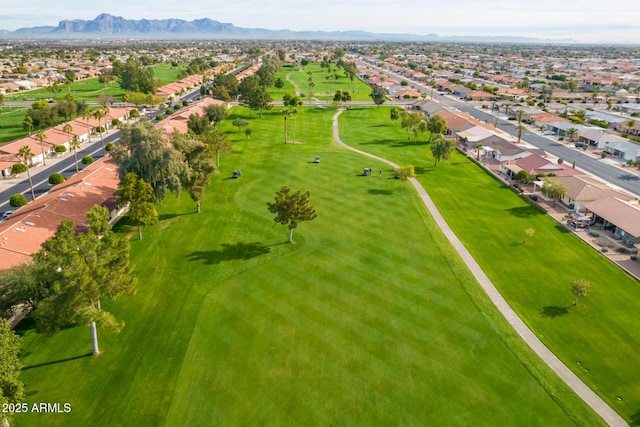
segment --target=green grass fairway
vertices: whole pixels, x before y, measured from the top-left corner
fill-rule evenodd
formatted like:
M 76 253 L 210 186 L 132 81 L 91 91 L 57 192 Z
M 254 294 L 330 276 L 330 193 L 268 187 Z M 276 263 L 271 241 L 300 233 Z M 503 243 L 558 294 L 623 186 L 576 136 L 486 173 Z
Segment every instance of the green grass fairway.
M 150 67 L 153 69 L 154 77 L 159 79 L 161 83 L 161 86 L 169 84 L 179 80 L 178 76 L 181 70 L 185 69 L 187 67 L 183 66 L 174 67 L 169 64 L 162 64 Z
M 309 64 L 303 70 L 290 72 L 290 77 L 297 85 L 301 93 L 305 94 L 309 98 L 308 75 L 309 70 L 313 73 L 313 80 L 315 84 L 313 91 L 313 97 L 322 101 L 332 100 L 334 95 L 338 89 L 348 90 L 352 95 L 352 101 L 371 101 L 370 93 L 371 89 L 367 84 L 357 78 L 352 83 L 349 78 L 345 77 L 344 71 L 340 68 L 338 70 L 339 80 L 327 80 L 328 73 L 326 69 L 321 68 L 319 64 Z M 331 64 L 331 76 L 335 68 L 335 64 Z
M 425 210 L 415 191 L 393 179 L 390 168 L 336 146 L 331 139 L 332 109 L 302 108 L 298 118 L 297 144 L 283 144 L 282 116 L 278 108 L 250 118 L 246 108 L 234 108 L 222 127 L 232 135 L 234 152 L 222 157 L 221 171 L 207 188 L 200 215 L 187 195 L 165 201 L 158 225 L 144 229 L 144 240 L 137 240 L 135 230 L 122 221 L 117 229 L 132 236 L 132 257 L 138 279 L 137 295 L 102 304 L 128 323 L 119 336 L 100 331 L 102 356 L 91 358 L 89 327 L 69 328 L 52 337 L 43 337 L 24 324 L 23 373 L 27 402 L 68 402 L 73 406 L 70 414 L 29 414 L 17 416 L 14 426 L 328 426 L 454 425 L 459 426 L 600 426 L 604 424 L 535 357 L 499 316 Z M 309 192 L 319 215 L 314 221 L 302 223 L 294 234 L 295 244 L 287 244 L 288 229 L 274 222 L 265 205 L 283 185 Z M 230 126 L 238 115 L 248 120 L 254 131 L 250 141 Z M 364 166 L 383 171 L 383 176 L 361 176 Z M 243 170 L 240 179 L 230 179 L 233 169 Z M 321 157 L 321 164 L 312 163 L 316 154 Z
M 463 156 L 457 154 L 448 162 L 441 163 L 434 168 L 429 146 L 419 139 L 418 146 L 406 141 L 406 135 L 398 123 L 391 128 L 388 108 L 374 109 L 352 108 L 341 116 L 342 138 L 346 143 L 393 160 L 400 164 L 413 164 L 421 181 L 452 228 L 512 306 L 545 344 L 570 368 L 628 421 L 638 417 L 640 412 L 640 366 L 637 362 L 637 351 L 640 346 L 640 285 L 550 218 L 539 211 Z M 591 284 L 590 294 L 581 300 L 577 307 L 573 306 L 574 298 L 570 291 L 572 280 L 586 278 Z M 535 228 L 535 233 L 524 245 L 526 228 Z
M 23 128 L 22 124 L 27 113 L 28 109 L 24 107 L 3 107 L 0 116 L 0 143 L 4 143 L 10 141 L 26 136 L 27 132 Z

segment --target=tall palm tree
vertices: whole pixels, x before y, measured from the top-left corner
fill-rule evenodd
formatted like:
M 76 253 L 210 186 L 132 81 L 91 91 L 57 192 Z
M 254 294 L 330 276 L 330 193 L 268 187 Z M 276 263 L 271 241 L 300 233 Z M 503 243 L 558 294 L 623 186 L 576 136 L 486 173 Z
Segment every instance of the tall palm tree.
M 32 131 L 34 127 L 34 123 L 32 117 L 30 116 L 26 116 L 23 122 L 23 125 L 24 131 L 25 129 L 30 137 Z
M 292 113 L 289 111 L 290 110 L 286 108 L 281 111 L 284 121 L 284 143 L 287 144 L 287 122 L 288 116 Z
M 294 119 L 293 130 L 293 143 L 295 143 L 295 138 L 296 124 L 296 120 L 298 112 L 296 108 L 291 108 L 290 112 L 291 116 L 292 114 Z
M 63 127 L 63 130 L 66 134 L 67 133 L 69 140 L 68 138 L 68 143 L 72 142 L 71 141 L 71 133 L 73 132 L 73 128 L 71 124 L 70 123 L 66 123 Z
M 36 134 L 36 139 L 40 142 L 42 155 L 43 159 L 43 165 L 47 166 L 46 165 L 46 157 L 44 149 L 44 141 L 48 138 L 45 134 L 43 129 L 39 129 Z
M 577 138 L 578 134 L 578 130 L 575 128 L 571 127 L 567 129 L 566 133 L 569 138 L 569 141 L 570 143 L 574 141 L 574 138 Z
M 103 138 L 103 134 L 101 124 L 102 117 L 103 118 L 107 117 L 105 111 L 102 107 L 97 109 L 92 112 L 94 119 L 95 117 L 98 121 L 98 127 L 100 131 L 101 145 L 102 145 L 103 155 L 105 155 L 105 151 Z
M 520 124 L 516 126 L 516 128 L 518 131 L 518 138 L 517 143 L 519 144 L 521 141 L 522 134 L 523 132 L 526 128 L 524 125 Z
M 87 135 L 91 134 L 90 133 L 89 128 L 89 121 L 93 116 L 93 112 L 87 109 L 82 113 L 82 118 L 86 120 L 87 126 Z
M 74 135 L 69 144 L 71 149 L 74 151 L 75 161 L 75 165 L 76 173 L 80 172 L 79 171 L 78 166 L 78 162 L 77 151 L 79 147 L 80 149 L 81 143 L 81 142 L 78 137 Z
M 32 181 L 29 170 L 29 165 L 32 161 L 34 154 L 30 147 L 28 145 L 24 145 L 17 153 L 17 157 L 21 160 L 23 160 L 25 165 L 27 169 L 27 173 L 30 185 L 32 197 L 32 201 L 35 200 L 35 194 Z

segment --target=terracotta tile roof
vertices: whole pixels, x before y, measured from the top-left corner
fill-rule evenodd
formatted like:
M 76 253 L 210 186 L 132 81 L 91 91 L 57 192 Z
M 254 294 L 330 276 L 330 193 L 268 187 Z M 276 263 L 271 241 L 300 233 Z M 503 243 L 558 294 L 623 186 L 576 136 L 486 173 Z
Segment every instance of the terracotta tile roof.
M 111 211 L 115 206 L 115 197 L 119 181 L 116 166 L 110 160 L 99 160 L 71 178 L 64 183 L 52 188 L 49 193 L 17 211 L 6 221 L 0 224 L 0 269 L 5 269 L 30 260 L 29 255 L 38 251 L 43 242 L 54 235 L 57 227 L 62 220 L 67 219 L 72 220 L 78 229 L 84 229 L 86 220 L 85 213 L 96 204 L 107 206 Z

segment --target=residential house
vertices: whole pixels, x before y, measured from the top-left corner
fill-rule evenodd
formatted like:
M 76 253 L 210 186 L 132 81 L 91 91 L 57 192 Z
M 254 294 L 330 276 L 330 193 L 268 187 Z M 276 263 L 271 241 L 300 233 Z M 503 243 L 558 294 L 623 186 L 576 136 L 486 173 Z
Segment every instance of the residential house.
M 42 243 L 54 235 L 58 226 L 62 220 L 68 219 L 74 222 L 78 231 L 86 231 L 86 213 L 93 205 L 102 205 L 109 209 L 113 221 L 120 212 L 117 208 L 115 200 L 119 181 L 116 165 L 109 160 L 102 159 L 86 167 L 83 171 L 51 189 L 48 194 L 19 209 L 10 217 L 0 224 L 0 269 L 6 269 L 30 260 L 30 255 L 38 251 Z
M 579 211 L 584 211 L 584 204 L 609 197 L 614 197 L 629 203 L 634 198 L 611 188 L 606 184 L 591 177 L 586 175 L 575 175 L 573 176 L 557 176 L 554 179 L 563 184 L 567 190 L 564 196 L 560 197 L 560 201 L 570 208 Z
M 534 177 L 541 174 L 546 175 L 552 174 L 555 176 L 567 176 L 583 174 L 583 173 L 566 165 L 551 161 L 538 154 L 530 153 L 530 155 L 517 158 L 503 162 L 501 171 L 509 177 L 514 178 L 520 170 L 525 170 L 529 175 Z
M 617 131 L 621 133 L 630 135 L 635 136 L 640 136 L 640 120 L 632 119 L 631 120 L 627 120 L 619 122 L 613 124 L 612 128 Z
M 540 129 L 545 130 L 549 128 L 550 123 L 558 122 L 562 122 L 571 123 L 570 121 L 560 116 L 545 112 L 542 112 L 534 114 L 529 114 L 529 117 L 532 122 L 534 126 L 538 127 Z
M 640 210 L 636 204 L 627 203 L 615 197 L 608 197 L 602 199 L 587 203 L 584 206 L 588 212 L 595 213 L 594 222 L 600 225 L 602 229 L 609 229 L 613 230 L 613 236 L 622 240 L 623 243 L 630 246 L 640 242 Z
M 640 144 L 632 143 L 634 142 L 625 141 L 623 142 L 619 142 L 605 143 L 603 150 L 608 153 L 612 155 L 616 158 L 621 159 L 625 161 L 640 161 Z
M 617 135 L 608 132 L 603 129 L 597 128 L 593 128 L 584 131 L 581 133 L 579 135 L 578 141 L 583 142 L 591 146 L 596 147 L 603 150 L 606 146 L 606 144 L 627 142 L 629 141 Z
M 497 98 L 497 96 L 491 93 L 480 90 L 476 90 L 478 91 L 471 91 L 466 94 L 466 99 L 474 101 L 495 101 Z
M 412 104 L 412 109 L 420 111 L 426 116 L 429 117 L 443 110 L 442 105 L 434 102 L 430 100 L 422 100 Z

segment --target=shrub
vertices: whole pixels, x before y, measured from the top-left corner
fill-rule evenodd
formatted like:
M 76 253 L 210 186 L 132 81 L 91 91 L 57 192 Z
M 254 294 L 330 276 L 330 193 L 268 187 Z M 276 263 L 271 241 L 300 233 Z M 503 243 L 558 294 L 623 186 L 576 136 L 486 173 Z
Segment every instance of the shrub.
M 15 163 L 12 167 L 11 173 L 12 175 L 16 175 L 27 171 L 27 167 L 22 163 Z
M 628 254 L 630 253 L 629 249 L 628 249 L 624 247 L 618 247 L 614 250 L 618 253 L 623 254 Z
M 538 199 L 537 195 L 532 195 L 534 194 L 530 195 L 531 200 L 535 201 L 539 200 Z
M 608 252 L 608 248 L 606 247 L 602 247 L 601 250 L 601 252 L 605 253 Z
M 189 103 L 186 99 L 182 101 L 182 106 L 188 106 Z
M 181 105 L 180 104 L 176 104 L 173 106 L 173 110 L 176 111 L 177 111 L 181 109 Z
M 130 110 L 129 117 L 134 118 L 140 117 L 140 112 L 136 109 L 135 109 L 131 111 Z
M 166 110 L 166 115 L 172 115 L 174 112 L 174 110 L 170 108 Z
M 157 116 L 156 114 L 155 120 L 160 121 L 164 119 L 164 116 L 162 114 L 158 114 Z
M 26 196 L 22 194 L 15 194 L 10 197 L 9 202 L 10 206 L 13 207 L 20 207 L 26 205 L 27 205 L 28 202 Z
M 55 150 L 56 153 L 64 153 L 68 150 L 67 149 L 64 145 L 57 145 L 54 150 Z
M 601 153 L 601 158 L 603 159 L 607 157 L 607 152 L 603 151 Z
M 110 142 L 105 145 L 105 151 L 107 152 L 109 152 L 113 149 L 114 145 L 112 142 Z
M 93 157 L 88 155 L 83 157 L 82 156 L 81 162 L 82 164 L 87 165 L 92 164 L 94 161 Z
M 95 133 L 101 133 L 105 132 L 105 128 L 103 126 L 99 126 L 95 128 Z
M 601 235 L 596 231 L 589 231 L 589 235 L 593 237 L 598 237 Z
M 54 185 L 60 184 L 64 182 L 65 180 L 64 176 L 62 174 L 58 173 L 54 173 L 50 175 L 48 180 L 49 184 Z
M 561 158 L 560 157 L 557 161 L 558 164 L 563 164 L 564 160 Z

